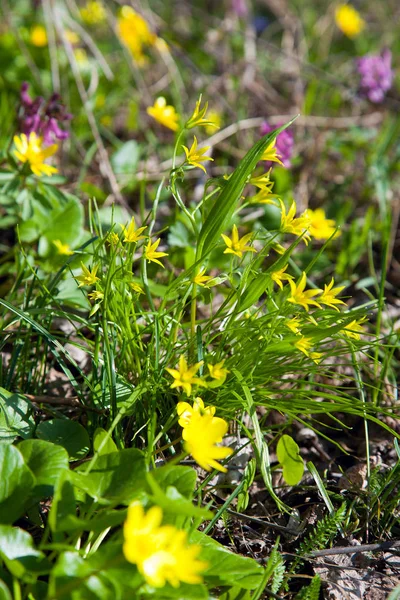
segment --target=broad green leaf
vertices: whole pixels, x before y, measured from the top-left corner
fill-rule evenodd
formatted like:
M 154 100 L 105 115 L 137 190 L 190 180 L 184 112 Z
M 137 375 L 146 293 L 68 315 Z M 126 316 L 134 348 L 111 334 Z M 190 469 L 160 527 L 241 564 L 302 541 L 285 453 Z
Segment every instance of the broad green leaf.
M 34 581 L 35 577 L 29 572 L 33 572 L 37 575 L 41 573 L 45 573 L 49 571 L 50 565 L 42 552 L 35 549 L 33 539 L 29 533 L 17 527 L 13 527 L 10 525 L 0 525 L 0 557 L 4 560 L 9 571 L 16 577 L 22 578 L 29 581 Z
M 107 431 L 101 428 L 97 428 L 94 433 L 93 438 L 93 447 L 94 451 L 99 453 L 100 456 L 105 454 L 109 454 L 113 452 L 117 452 L 118 450 L 114 442 L 111 437 L 107 437 Z
M 12 597 L 10 592 L 4 581 L 0 580 L 0 600 L 12 600 Z
M 194 505 L 192 501 L 182 496 L 174 486 L 168 486 L 165 491 L 160 489 L 154 489 L 152 498 L 154 502 L 162 508 L 165 514 L 176 515 L 182 517 L 198 517 L 202 519 L 211 519 L 214 515 L 205 508 Z
M 32 414 L 32 406 L 29 401 L 19 394 L 13 394 L 0 387 L 0 442 L 7 442 L 11 443 L 18 437 L 26 438 L 31 437 L 35 424 Z
M 81 424 L 76 421 L 65 419 L 53 419 L 40 423 L 37 429 L 36 434 L 38 438 L 57 444 L 65 448 L 69 454 L 70 460 L 78 460 L 83 458 L 88 454 L 90 446 L 90 439 L 87 431 Z
M 0 443 L 0 479 L 1 483 L 0 490 L 0 523 L 8 524 L 12 523 L 22 515 L 26 501 L 35 485 L 35 478 L 32 472 L 26 465 L 22 455 L 16 447 L 4 443 Z
M 140 153 L 139 146 L 135 140 L 129 140 L 122 145 L 111 157 L 111 163 L 116 174 L 130 175 L 133 180 L 135 173 Z
M 294 119 L 287 124 L 265 136 L 252 147 L 241 161 L 233 173 L 217 198 L 200 231 L 196 256 L 196 260 L 198 260 L 212 250 L 215 245 L 220 239 L 221 235 L 229 225 L 248 178 L 260 160 L 267 147 L 273 142 L 277 135 L 292 123 Z
M 76 501 L 73 486 L 69 478 L 70 472 L 64 470 L 61 475 L 56 484 L 53 499 L 49 516 L 49 525 L 53 532 L 68 530 L 68 526 L 64 525 L 69 517 L 76 517 Z
M 161 488 L 165 490 L 169 486 L 174 486 L 183 497 L 192 498 L 197 478 L 196 472 L 192 467 L 178 466 L 170 466 L 166 465 L 152 471 L 151 474 Z
M 36 486 L 40 486 L 42 495 L 51 495 L 53 487 L 58 480 L 62 471 L 69 468 L 68 459 L 68 453 L 63 447 L 43 440 L 32 439 L 21 442 L 18 446 L 18 449 L 24 457 L 24 461 L 33 473 L 36 479 Z
M 279 463 L 283 466 L 283 478 L 288 485 L 295 485 L 300 482 L 304 472 L 304 463 L 299 453 L 299 447 L 295 441 L 288 435 L 283 435 L 280 439 L 277 446 L 277 455 Z
M 207 561 L 209 565 L 207 569 L 204 573 L 205 580 L 212 586 L 236 585 L 246 589 L 255 589 L 259 584 L 263 576 L 264 568 L 251 558 L 246 558 L 231 552 L 225 547 L 203 533 L 195 530 L 190 537 L 190 542 L 198 544 L 202 546 L 201 559 Z
M 113 503 L 121 503 L 127 505 L 147 488 L 145 459 L 143 453 L 136 449 L 125 449 L 113 453 L 100 456 L 96 461 L 91 471 L 86 474 L 87 464 L 71 473 L 71 480 L 77 487 L 83 490 L 98 502 L 106 504 Z
M 72 245 L 80 238 L 82 234 L 84 215 L 83 207 L 78 198 L 68 193 L 67 199 L 57 209 L 53 209 L 48 215 L 46 224 L 41 230 L 41 234 L 45 237 L 50 244 L 54 240 L 60 239 L 64 243 Z

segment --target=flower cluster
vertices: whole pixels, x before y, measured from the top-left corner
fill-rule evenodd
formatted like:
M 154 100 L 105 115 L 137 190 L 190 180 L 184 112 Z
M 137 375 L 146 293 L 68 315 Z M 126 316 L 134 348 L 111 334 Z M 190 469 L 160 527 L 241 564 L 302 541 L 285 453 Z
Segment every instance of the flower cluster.
M 392 56 L 390 50 L 384 49 L 380 55 L 367 55 L 357 59 L 357 68 L 361 77 L 360 86 L 361 93 L 374 103 L 378 103 L 382 102 L 386 94 L 392 85 L 393 79 L 393 72 L 391 64 Z
M 199 584 L 203 582 L 201 574 L 209 564 L 197 558 L 201 551 L 201 546 L 189 544 L 187 540 L 187 533 L 171 525 L 162 525 L 163 514 L 160 507 L 154 506 L 145 513 L 142 506 L 139 502 L 134 502 L 129 507 L 123 530 L 124 537 L 123 552 L 127 561 L 136 565 L 139 571 L 148 584 L 156 588 L 164 587 L 166 583 L 178 588 L 181 582 L 189 584 Z
M 117 28 L 118 34 L 124 44 L 128 49 L 137 63 L 143 65 L 146 61 L 146 57 L 143 51 L 148 47 L 153 46 L 156 42 L 157 36 L 152 33 L 145 19 L 130 6 L 123 6 L 117 21 Z
M 222 440 L 228 429 L 228 423 L 223 419 L 215 416 L 215 407 L 211 406 L 205 407 L 202 398 L 196 398 L 192 406 L 186 402 L 179 402 L 177 406 L 177 410 L 179 417 L 179 424 L 183 427 L 182 436 L 185 443 L 185 448 L 193 457 L 199 465 L 207 471 L 211 471 L 214 468 L 224 473 L 228 470 L 216 461 L 218 460 L 225 459 L 234 452 L 231 448 L 224 446 L 217 446 Z
M 293 155 L 294 149 L 294 136 L 292 130 L 286 129 L 279 133 L 276 139 L 276 148 L 283 165 L 288 168 L 291 166 L 291 159 Z M 266 135 L 282 125 L 282 123 L 278 125 L 274 126 L 265 121 L 261 126 L 260 131 L 261 135 Z
M 102 3 L 97 0 L 88 0 L 85 6 L 80 9 L 80 16 L 83 22 L 88 25 L 97 25 L 104 22 L 106 18 L 106 13 Z
M 19 127 L 21 132 L 27 135 L 33 132 L 43 139 L 45 144 L 50 144 L 56 140 L 63 140 L 69 138 L 69 132 L 62 129 L 60 125 L 72 120 L 72 114 L 67 112 L 62 102 L 59 94 L 54 93 L 47 102 L 40 96 L 32 99 L 28 92 L 29 84 L 25 82 L 21 85 L 20 97 L 19 120 Z
M 166 368 L 167 372 L 172 376 L 174 380 L 169 387 L 174 388 L 182 388 L 188 396 L 192 394 L 192 388 L 194 385 L 211 388 L 218 387 L 224 383 L 229 372 L 227 368 L 224 365 L 224 360 L 219 362 L 214 365 L 209 364 L 208 367 L 211 381 L 207 381 L 203 378 L 196 375 L 203 364 L 203 360 L 189 367 L 185 357 L 181 354 L 177 369 Z

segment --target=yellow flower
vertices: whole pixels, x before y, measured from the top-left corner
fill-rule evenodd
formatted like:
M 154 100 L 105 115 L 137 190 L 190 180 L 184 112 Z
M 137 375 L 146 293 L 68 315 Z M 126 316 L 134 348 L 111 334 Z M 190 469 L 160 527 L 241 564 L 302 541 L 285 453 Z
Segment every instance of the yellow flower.
M 314 305 L 321 309 L 321 307 L 312 297 L 322 292 L 320 289 L 314 289 L 305 291 L 306 281 L 306 274 L 304 271 L 300 280 L 298 284 L 295 284 L 291 279 L 289 282 L 291 289 L 291 295 L 288 299 L 288 303 L 289 302 L 303 306 L 308 312 L 309 309 L 309 305 Z
M 119 243 L 120 239 L 117 233 L 114 232 L 110 232 L 107 237 L 107 241 L 108 241 L 110 245 L 114 245 L 115 246 Z
M 134 282 L 130 282 L 129 285 L 133 291 L 139 294 L 144 294 L 144 290 L 142 288 L 138 283 Z
M 231 238 L 223 234 L 221 234 L 225 243 L 227 247 L 224 252 L 224 254 L 232 253 L 240 258 L 242 257 L 244 252 L 255 252 L 257 251 L 253 248 L 245 245 L 251 238 L 253 234 L 251 233 L 245 235 L 241 238 L 239 238 L 237 226 L 233 225 L 232 235 Z
M 88 66 L 89 62 L 88 56 L 86 52 L 83 48 L 78 48 L 74 50 L 74 56 L 77 63 L 79 67 L 83 69 Z
M 216 408 L 212 406 L 205 407 L 203 401 L 200 397 L 196 397 L 193 403 L 193 406 L 186 402 L 179 402 L 177 405 L 177 411 L 179 418 L 178 423 L 183 428 L 188 427 L 194 414 L 196 417 L 199 413 L 200 415 L 207 414 L 212 416 L 215 414 Z
M 175 109 L 172 105 L 167 105 L 165 97 L 160 97 L 155 100 L 154 105 L 147 108 L 147 113 L 157 121 L 166 127 L 174 131 L 177 131 L 179 126 L 178 124 L 179 120 L 179 116 Z
M 181 582 L 192 584 L 199 584 L 203 581 L 200 573 L 206 569 L 209 564 L 196 559 L 202 549 L 197 545 L 189 545 L 187 541 L 187 534 L 171 525 L 161 525 L 163 515 L 160 507 L 154 506 L 145 513 L 139 501 L 129 505 L 127 518 L 123 529 L 124 537 L 123 552 L 127 561 L 136 565 L 148 584 L 157 588 L 163 587 L 167 582 L 177 588 Z
M 231 448 L 224 446 L 217 446 L 216 444 L 221 442 L 228 429 L 228 423 L 223 419 L 207 414 L 193 413 L 188 425 L 183 429 L 182 434 L 185 448 L 202 468 L 210 472 L 213 468 L 225 473 L 227 469 L 219 464 L 217 460 L 226 458 L 234 452 Z
M 172 388 L 182 388 L 188 396 L 191 395 L 193 385 L 198 385 L 206 387 L 206 383 L 200 378 L 195 375 L 204 361 L 200 361 L 189 368 L 186 360 L 182 354 L 179 360 L 178 369 L 174 369 L 166 368 L 167 371 L 174 379 L 173 383 L 169 386 Z
M 186 162 L 195 167 L 200 167 L 198 168 L 202 169 L 205 173 L 206 171 L 205 167 L 200 163 L 206 161 L 213 161 L 213 158 L 205 156 L 204 157 L 204 153 L 209 149 L 209 147 L 205 147 L 197 150 L 197 139 L 194 135 L 194 140 L 192 145 L 190 149 L 183 145 L 184 150 L 186 155 Z
M 74 254 L 74 251 L 72 251 L 69 245 L 65 243 L 62 243 L 61 240 L 53 240 L 53 243 L 56 248 L 58 252 L 58 254 L 63 255 L 69 256 Z
M 282 291 L 283 287 L 282 281 L 289 281 L 293 279 L 293 276 L 290 275 L 286 273 L 285 272 L 288 267 L 288 265 L 285 266 L 285 267 L 270 274 L 271 279 L 279 286 Z
M 46 47 L 48 42 L 46 28 L 41 25 L 36 25 L 31 28 L 30 34 L 30 41 L 34 46 L 39 47 Z
M 334 238 L 339 236 L 341 232 L 337 231 L 335 234 L 336 226 L 336 222 L 332 219 L 327 219 L 325 215 L 325 211 L 320 208 L 315 210 L 307 209 L 303 215 L 308 218 L 310 222 L 308 227 L 308 231 L 313 238 L 320 240 L 329 239 L 332 235 Z
M 320 362 L 323 356 L 323 354 L 318 352 L 311 352 L 309 356 L 317 366 Z
M 345 302 L 335 297 L 346 287 L 342 286 L 333 288 L 334 282 L 333 276 L 331 282 L 327 285 L 325 285 L 322 293 L 318 299 L 320 303 L 331 307 L 338 311 L 340 309 L 335 305 L 340 304 L 345 305 Z
M 96 301 L 102 301 L 104 298 L 104 292 L 96 290 L 88 294 L 88 296 L 91 300 Z
M 214 365 L 210 365 L 210 364 L 207 365 L 209 370 L 210 376 L 215 380 L 217 380 L 219 385 L 221 385 L 225 382 L 226 378 L 230 371 L 226 368 L 222 366 L 224 365 L 225 359 Z
M 135 60 L 140 63 L 144 62 L 143 48 L 154 44 L 156 40 L 156 36 L 151 32 L 144 18 L 133 10 L 130 6 L 123 6 L 117 21 L 117 31 L 119 36 L 123 42 L 130 51 Z
M 205 117 L 208 107 L 207 101 L 202 109 L 201 106 L 201 102 L 202 96 L 200 95 L 199 99 L 196 103 L 196 105 L 193 113 L 185 124 L 185 128 L 190 129 L 199 126 L 217 127 L 214 122 Z
M 209 112 L 207 119 L 208 120 L 210 124 L 205 126 L 205 130 L 207 134 L 208 135 L 212 135 L 215 131 L 215 129 L 219 129 L 222 121 L 220 113 L 214 110 L 213 110 Z
M 142 239 L 145 239 L 146 236 L 142 236 L 141 234 L 147 227 L 141 227 L 137 229 L 135 227 L 135 219 L 133 216 L 127 228 L 123 225 L 121 225 L 122 229 L 123 229 L 124 237 L 123 241 L 129 243 L 135 243 Z
M 106 15 L 105 10 L 103 6 L 100 1 L 94 0 L 89 0 L 84 7 L 81 8 L 79 12 L 81 18 L 83 22 L 89 25 L 94 25 L 99 24 L 105 21 Z
M 59 147 L 55 144 L 51 145 L 46 148 L 42 147 L 43 140 L 35 132 L 31 132 L 28 137 L 24 134 L 14 136 L 14 143 L 17 149 L 13 152 L 17 159 L 23 163 L 28 162 L 33 173 L 39 177 L 43 174 L 49 176 L 59 171 L 56 168 L 44 163 L 45 160 L 56 152 Z
M 311 356 L 310 355 L 308 351 L 311 347 L 312 345 L 312 341 L 308 338 L 304 336 L 303 336 L 294 344 L 296 348 L 302 352 L 307 356 Z
M 78 287 L 85 286 L 90 286 L 101 280 L 97 277 L 97 273 L 99 265 L 93 266 L 92 270 L 88 269 L 81 261 L 81 266 L 83 274 L 77 277 L 76 279 L 81 282 Z
M 309 218 L 305 213 L 299 217 L 295 218 L 297 208 L 296 206 L 296 202 L 292 201 L 290 208 L 288 213 L 286 213 L 286 208 L 283 202 L 279 199 L 281 210 L 281 218 L 280 231 L 283 233 L 289 233 L 300 236 L 308 229 L 310 222 Z M 306 242 L 311 239 L 309 235 L 305 234 L 303 238 Z
M 201 268 L 193 279 L 192 282 L 200 286 L 207 287 L 209 287 L 209 285 L 214 285 L 211 283 L 214 278 L 213 277 L 204 275 L 205 271 L 205 268 Z
M 360 333 L 364 333 L 364 329 L 363 324 L 366 320 L 366 317 L 362 317 L 361 319 L 352 321 L 343 328 L 341 332 L 349 338 L 351 339 L 360 340 Z
M 267 172 L 262 174 L 258 176 L 254 176 L 250 178 L 249 183 L 261 189 L 263 189 L 267 186 L 272 188 L 274 184 L 275 183 L 270 180 L 271 169 L 270 168 Z
M 301 323 L 299 317 L 294 317 L 285 321 L 285 325 L 296 335 L 301 333 L 301 329 L 297 326 Z
M 276 162 L 283 166 L 284 166 L 280 159 L 280 155 L 277 154 L 277 150 L 275 146 L 276 142 L 276 138 L 273 142 L 271 142 L 264 152 L 261 158 L 261 160 L 269 161 L 272 162 Z
M 273 184 L 272 181 L 269 185 L 259 190 L 257 194 L 249 199 L 250 203 L 271 204 L 277 206 L 276 200 L 280 201 L 279 200 L 279 196 L 271 192 Z
M 161 240 L 160 238 L 153 243 L 152 244 L 150 239 L 144 251 L 144 257 L 149 261 L 157 263 L 164 268 L 164 265 L 157 259 L 161 257 L 168 256 L 168 253 L 156 251 Z
M 79 37 L 76 32 L 75 32 L 71 30 L 65 30 L 65 34 L 64 32 L 65 37 L 67 40 L 71 45 L 75 45 L 79 44 L 80 40 Z
M 335 18 L 336 24 L 341 31 L 348 37 L 352 39 L 356 37 L 361 33 L 365 26 L 365 22 L 355 8 L 348 4 L 340 4 L 336 9 L 335 14 Z

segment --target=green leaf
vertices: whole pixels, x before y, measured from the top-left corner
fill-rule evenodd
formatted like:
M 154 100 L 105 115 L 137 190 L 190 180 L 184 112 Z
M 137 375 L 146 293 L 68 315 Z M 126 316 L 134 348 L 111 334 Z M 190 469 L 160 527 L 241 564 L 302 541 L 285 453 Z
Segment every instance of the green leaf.
M 32 406 L 29 401 L 25 399 L 22 395 L 17 394 L 13 394 L 0 387 L 0 442 L 5 442 L 12 443 L 18 437 L 26 438 L 31 437 L 35 424 L 32 414 Z
M 78 460 L 83 458 L 88 454 L 90 446 L 90 439 L 87 431 L 81 424 L 75 421 L 64 419 L 53 419 L 40 423 L 37 429 L 36 434 L 38 438 L 55 443 L 65 448 L 70 456 L 70 460 Z
M 204 573 L 205 581 L 213 586 L 235 585 L 247 589 L 256 589 L 263 577 L 264 568 L 251 558 L 246 558 L 231 552 L 225 547 L 203 533 L 195 530 L 190 537 L 190 542 L 198 544 L 202 546 L 201 559 L 207 561 L 209 565 L 207 570 Z
M 183 497 L 192 498 L 197 478 L 196 472 L 192 467 L 178 466 L 171 466 L 165 465 L 165 466 L 158 468 L 151 472 L 151 474 L 161 488 L 165 489 L 170 486 L 174 486 Z
M 140 156 L 139 146 L 135 140 L 129 140 L 122 145 L 111 157 L 111 163 L 116 174 L 122 174 L 129 175 L 133 178 L 135 174 L 136 168 Z
M 40 491 L 43 496 L 52 495 L 53 487 L 59 479 L 61 472 L 69 468 L 67 451 L 62 447 L 46 441 L 33 439 L 24 441 L 18 444 L 18 449 L 24 457 L 25 462 L 33 473 L 36 479 L 36 486 L 40 486 Z
M 69 471 L 63 471 L 55 486 L 55 489 L 49 517 L 49 525 L 53 532 L 69 530 L 69 525 L 65 526 L 65 524 L 70 517 L 76 517 L 76 501 L 73 486 L 69 478 Z
M 85 472 L 87 465 L 83 466 L 75 471 L 71 473 L 71 479 L 76 486 L 87 493 L 98 502 L 105 504 L 114 503 L 122 503 L 127 505 L 147 488 L 145 459 L 143 453 L 136 449 L 125 449 L 113 453 L 100 456 L 96 461 L 91 471 L 86 474 Z
M 278 129 L 265 136 L 252 147 L 241 161 L 233 173 L 217 198 L 200 231 L 196 256 L 196 261 L 211 251 L 230 222 L 249 176 L 252 172 L 261 158 L 266 148 L 271 144 L 278 134 L 291 124 L 294 120 L 293 118 L 291 121 Z
M 0 523 L 8 524 L 12 523 L 22 515 L 25 504 L 35 484 L 35 478 L 30 469 L 26 466 L 22 455 L 16 447 L 4 443 L 0 443 L 0 480 L 2 483 L 0 487 Z
M 219 600 L 251 600 L 251 596 L 249 591 L 239 587 L 234 586 L 236 587 L 233 587 L 228 591 L 219 596 Z
M 12 600 L 12 597 L 10 592 L 8 588 L 5 583 L 1 580 L 0 581 L 0 600 Z
M 65 243 L 72 245 L 79 239 L 82 233 L 84 221 L 84 214 L 83 207 L 78 198 L 68 193 L 66 200 L 57 209 L 53 209 L 48 215 L 46 224 L 41 230 L 42 235 L 46 238 L 50 245 L 52 241 L 58 239 Z
M 29 533 L 17 527 L 13 527 L 9 525 L 0 525 L 0 557 L 4 560 L 9 571 L 16 577 L 22 578 L 28 581 L 34 581 L 35 577 L 29 572 L 33 572 L 37 575 L 41 573 L 48 573 L 50 565 L 42 552 L 35 549 L 33 539 Z
M 93 438 L 93 447 L 94 451 L 99 453 L 100 456 L 106 454 L 108 454 L 119 451 L 111 437 L 109 436 L 107 440 L 108 432 L 101 428 L 97 428 L 94 433 Z
M 300 482 L 304 472 L 304 463 L 299 453 L 299 447 L 295 441 L 288 435 L 283 435 L 280 439 L 277 446 L 277 455 L 279 463 L 283 466 L 283 478 L 288 485 L 295 485 Z

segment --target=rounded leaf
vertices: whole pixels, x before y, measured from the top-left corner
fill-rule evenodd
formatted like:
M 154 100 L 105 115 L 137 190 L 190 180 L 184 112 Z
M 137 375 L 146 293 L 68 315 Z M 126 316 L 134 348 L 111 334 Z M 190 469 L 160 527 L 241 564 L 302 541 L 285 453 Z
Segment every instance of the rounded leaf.
M 60 419 L 53 419 L 40 423 L 37 429 L 36 434 L 38 438 L 57 444 L 66 449 L 71 460 L 78 460 L 83 458 L 88 454 L 90 446 L 90 441 L 88 433 L 82 425 L 76 421 Z
M 279 463 L 282 465 L 283 471 L 283 478 L 288 485 L 296 485 L 302 478 L 304 471 L 304 463 L 299 453 L 299 447 L 295 441 L 288 435 L 283 435 L 280 439 L 277 446 L 277 455 Z

